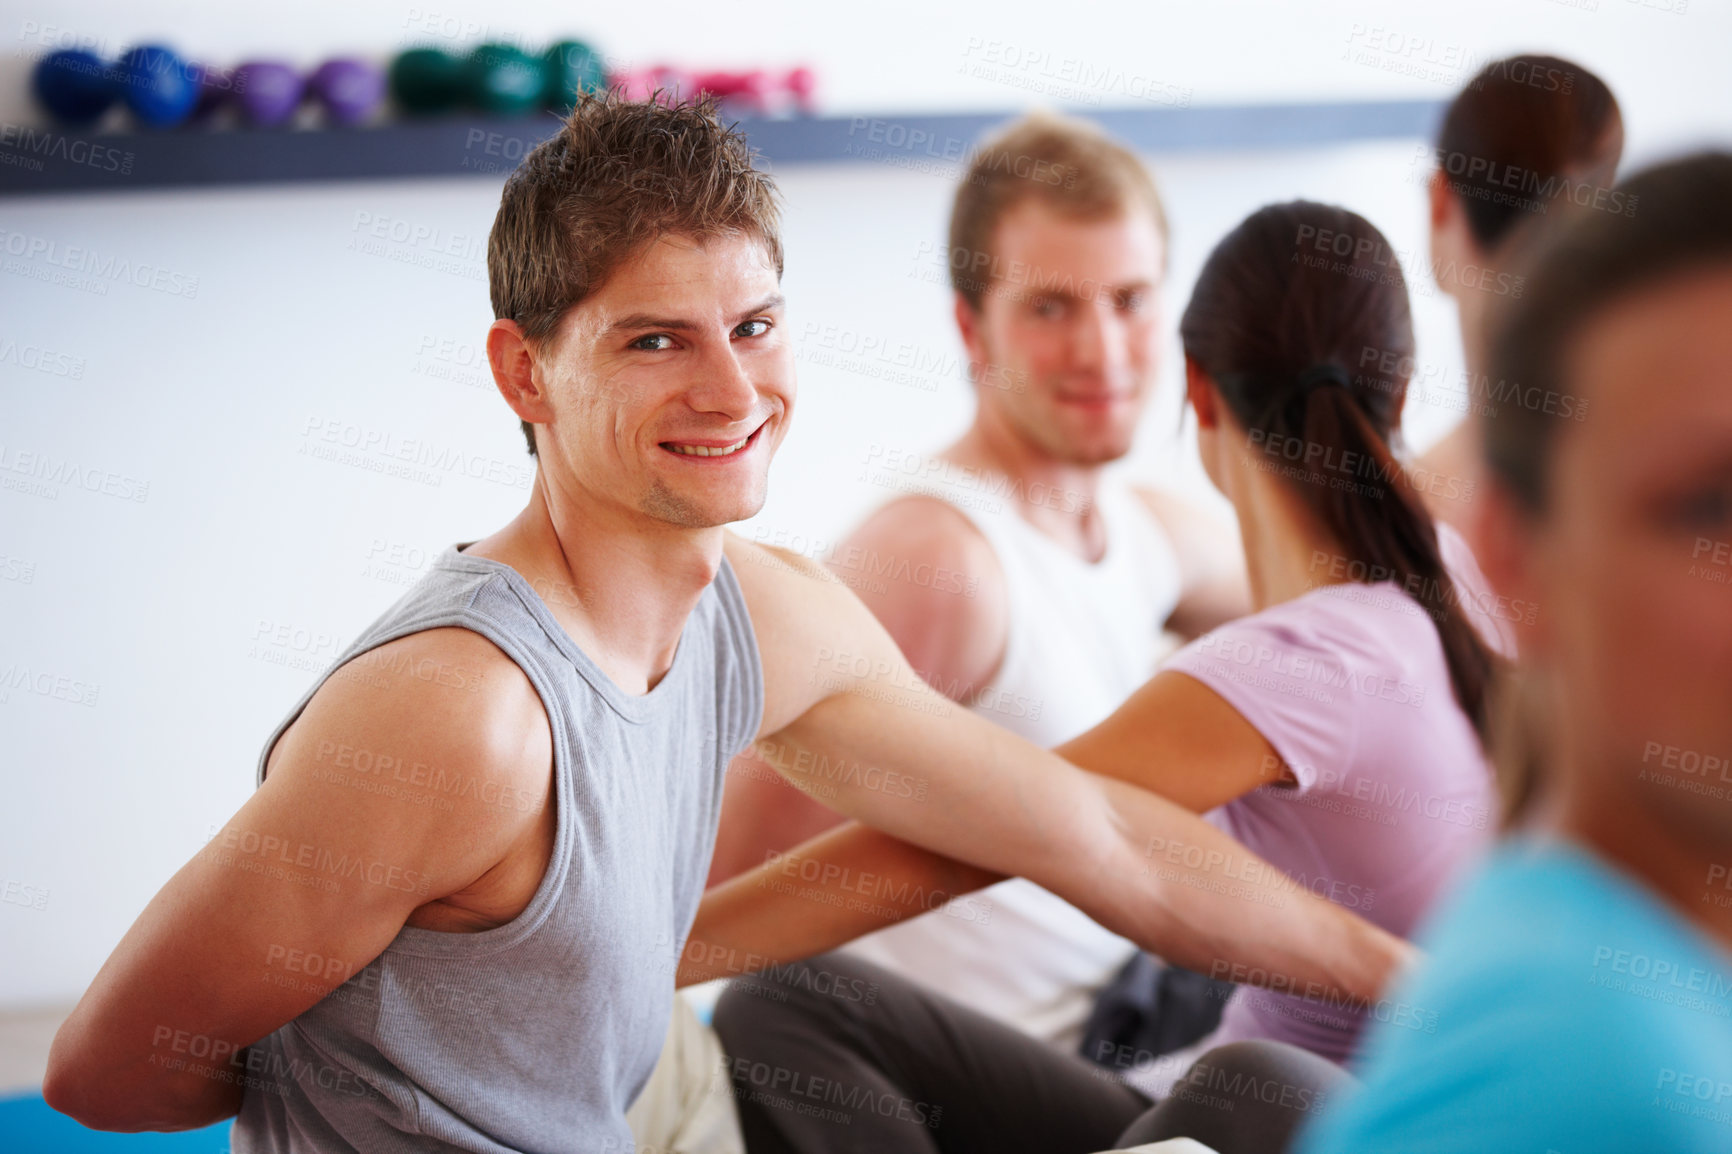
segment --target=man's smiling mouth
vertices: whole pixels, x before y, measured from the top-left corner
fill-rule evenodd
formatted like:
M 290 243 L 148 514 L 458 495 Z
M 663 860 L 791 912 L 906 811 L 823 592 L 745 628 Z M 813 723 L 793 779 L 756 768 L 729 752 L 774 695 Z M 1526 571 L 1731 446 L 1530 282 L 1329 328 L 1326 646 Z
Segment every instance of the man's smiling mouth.
M 752 444 L 763 427 L 761 426 L 740 440 L 730 443 L 703 442 L 699 441 L 685 442 L 666 441 L 659 444 L 661 448 L 682 456 L 707 458 L 731 456 L 744 450 Z

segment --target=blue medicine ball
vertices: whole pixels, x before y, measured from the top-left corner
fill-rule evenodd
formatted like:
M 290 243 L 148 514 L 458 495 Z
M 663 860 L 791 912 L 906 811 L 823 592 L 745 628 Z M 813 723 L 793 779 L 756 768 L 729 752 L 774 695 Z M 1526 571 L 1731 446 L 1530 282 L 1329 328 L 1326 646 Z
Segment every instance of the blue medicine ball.
M 191 68 L 170 50 L 160 46 L 149 45 L 132 48 L 122 55 L 118 63 L 123 79 L 123 97 L 127 105 L 142 123 L 153 126 L 172 126 L 185 120 L 195 107 L 199 94 L 197 70 Z
M 46 55 L 39 60 L 33 72 L 33 91 L 39 103 L 58 120 L 72 124 L 87 124 L 99 118 L 117 98 L 119 87 L 117 74 L 95 54 L 81 50 L 61 50 Z

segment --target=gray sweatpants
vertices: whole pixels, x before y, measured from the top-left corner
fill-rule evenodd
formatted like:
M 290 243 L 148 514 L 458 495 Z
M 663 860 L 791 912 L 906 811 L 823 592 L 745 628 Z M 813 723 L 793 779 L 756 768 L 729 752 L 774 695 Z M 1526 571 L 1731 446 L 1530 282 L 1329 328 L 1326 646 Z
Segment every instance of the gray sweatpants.
M 1350 1078 L 1339 1066 L 1295 1047 L 1269 1042 L 1232 1043 L 1205 1054 L 1158 1105 L 1111 1073 L 875 966 L 845 955 L 829 954 L 732 983 L 717 1005 L 713 1024 L 721 1039 L 749 1154 L 873 1154 L 890 1150 L 921 1154 L 1083 1154 L 1177 1137 L 1191 1137 L 1224 1154 L 1282 1151 L 1301 1125 Z

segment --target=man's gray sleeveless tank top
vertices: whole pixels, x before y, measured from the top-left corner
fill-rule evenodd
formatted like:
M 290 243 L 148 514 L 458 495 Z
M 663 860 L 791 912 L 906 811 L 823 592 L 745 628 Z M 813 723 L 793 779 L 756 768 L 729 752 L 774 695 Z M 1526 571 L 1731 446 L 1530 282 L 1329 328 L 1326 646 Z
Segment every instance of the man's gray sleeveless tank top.
M 671 1007 L 673 969 L 696 912 L 715 840 L 726 764 L 754 738 L 763 710 L 763 670 L 742 593 L 726 557 L 685 626 L 669 671 L 647 695 L 626 695 L 575 645 L 525 578 L 504 563 L 460 552 L 453 544 L 436 559 L 429 572 L 355 641 L 305 694 L 264 745 L 255 783 L 262 783 L 270 749 L 331 673 L 355 656 L 410 633 L 445 626 L 465 627 L 486 636 L 523 669 L 542 700 L 552 727 L 557 836 L 551 860 L 528 906 L 508 924 L 473 934 L 404 927 L 379 957 L 315 1005 L 241 1054 L 247 1087 L 231 1140 L 236 1154 L 393 1154 L 412 1151 L 535 1152 L 630 1151 L 633 1144 L 623 1116 L 656 1063 Z M 443 678 L 461 693 L 460 670 L 411 670 Z M 448 788 L 474 780 L 458 772 Z

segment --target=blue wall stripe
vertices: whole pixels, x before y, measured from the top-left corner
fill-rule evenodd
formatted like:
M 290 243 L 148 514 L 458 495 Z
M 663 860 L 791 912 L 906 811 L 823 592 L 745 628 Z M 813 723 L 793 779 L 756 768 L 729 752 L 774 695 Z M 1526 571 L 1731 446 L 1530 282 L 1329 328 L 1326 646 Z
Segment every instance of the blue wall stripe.
M 51 127 L 16 129 L 0 138 L 0 195 L 213 185 L 472 175 L 503 178 L 530 148 L 553 133 L 559 121 L 546 115 L 531 119 L 402 121 L 375 128 L 302 130 L 196 129 L 96 134 L 66 133 Z M 1444 106 L 1441 100 L 1069 110 L 1096 122 L 1140 151 L 1151 153 L 1311 146 L 1372 139 L 1430 139 Z M 981 135 L 1016 113 L 864 116 L 745 120 L 739 123 L 769 165 L 854 162 L 960 171 Z

